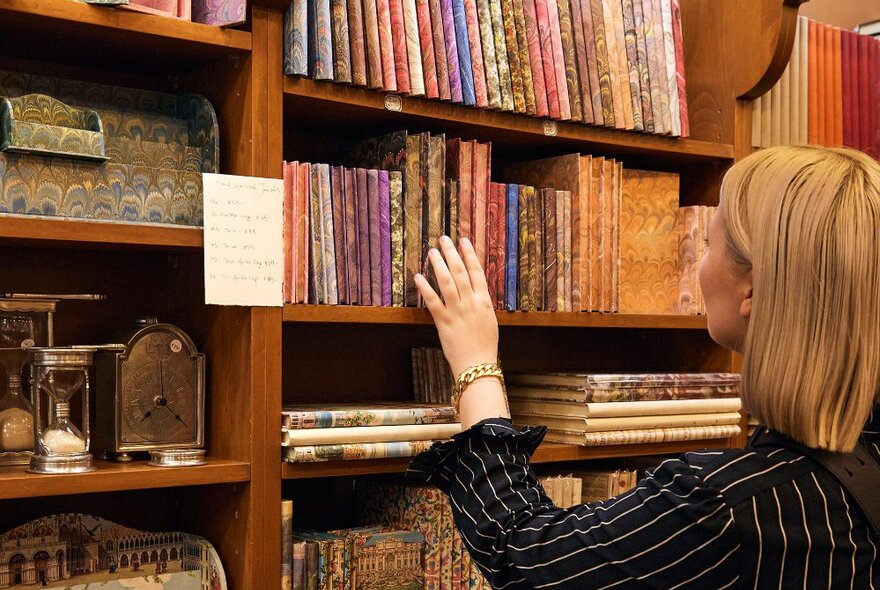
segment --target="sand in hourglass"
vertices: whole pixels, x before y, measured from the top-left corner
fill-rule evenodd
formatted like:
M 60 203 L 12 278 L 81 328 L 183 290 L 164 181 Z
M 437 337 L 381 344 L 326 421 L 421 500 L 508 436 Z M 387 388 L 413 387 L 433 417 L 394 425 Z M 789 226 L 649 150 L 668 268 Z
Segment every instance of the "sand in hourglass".
M 8 451 L 15 452 L 32 450 L 34 441 L 33 430 L 33 417 L 31 413 L 25 410 L 13 407 L 0 411 L 0 451 Z

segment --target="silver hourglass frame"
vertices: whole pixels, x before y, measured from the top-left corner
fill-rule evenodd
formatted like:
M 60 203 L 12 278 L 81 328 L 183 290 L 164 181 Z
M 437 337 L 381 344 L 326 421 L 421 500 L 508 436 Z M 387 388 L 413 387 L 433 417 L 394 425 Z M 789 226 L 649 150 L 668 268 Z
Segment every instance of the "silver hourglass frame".
M 94 348 L 78 347 L 74 348 L 35 348 L 30 350 L 31 370 L 31 394 L 34 407 L 34 425 L 35 447 L 28 471 L 36 473 L 53 474 L 81 473 L 94 471 L 93 458 L 89 450 L 90 435 L 89 428 L 89 397 L 90 392 L 89 369 L 93 363 Z M 63 423 L 69 419 L 70 407 L 70 399 L 78 393 L 81 397 L 82 415 L 81 433 L 83 437 L 83 449 L 70 452 L 61 452 L 55 451 L 44 441 L 45 429 L 59 420 Z M 60 400 L 52 397 L 52 392 L 42 385 L 44 379 L 57 371 L 81 371 L 83 380 L 79 391 L 72 392 L 66 399 Z M 46 424 L 43 424 L 43 400 L 44 394 L 47 400 L 46 415 Z

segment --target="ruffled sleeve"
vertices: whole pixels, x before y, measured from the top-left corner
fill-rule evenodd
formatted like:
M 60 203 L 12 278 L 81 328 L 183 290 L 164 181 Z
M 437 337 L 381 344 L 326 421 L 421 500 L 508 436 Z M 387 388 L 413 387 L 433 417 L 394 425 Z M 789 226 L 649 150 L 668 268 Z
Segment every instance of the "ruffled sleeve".
M 491 418 L 477 423 L 470 428 L 454 435 L 450 441 L 438 443 L 414 458 L 406 473 L 406 477 L 415 481 L 434 485 L 446 493 L 450 493 L 450 485 L 460 463 L 460 452 L 470 452 L 476 447 L 484 452 L 507 456 L 514 463 L 524 466 L 540 444 L 546 432 L 546 427 L 529 427 L 519 430 L 513 427 L 511 421 L 503 418 Z

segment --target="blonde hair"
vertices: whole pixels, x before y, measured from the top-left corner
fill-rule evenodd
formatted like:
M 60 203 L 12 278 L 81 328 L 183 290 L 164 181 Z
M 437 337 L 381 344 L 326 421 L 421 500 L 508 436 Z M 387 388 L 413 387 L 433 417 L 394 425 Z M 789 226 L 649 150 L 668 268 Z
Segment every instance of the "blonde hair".
M 723 178 L 720 209 L 727 229 L 726 248 L 735 271 L 751 271 L 753 287 L 752 310 L 743 350 L 743 406 L 764 425 L 786 434 L 808 446 L 835 451 L 852 451 L 880 392 L 880 164 L 863 153 L 843 148 L 832 149 L 809 146 L 768 148 L 738 161 Z

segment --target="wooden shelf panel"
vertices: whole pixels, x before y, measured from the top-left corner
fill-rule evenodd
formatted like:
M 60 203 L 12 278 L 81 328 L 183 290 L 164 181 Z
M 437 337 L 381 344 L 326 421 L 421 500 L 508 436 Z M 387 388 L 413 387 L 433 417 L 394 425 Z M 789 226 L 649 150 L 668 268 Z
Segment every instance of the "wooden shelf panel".
M 403 128 L 414 130 L 443 131 L 449 134 L 501 143 L 505 149 L 534 149 L 539 146 L 553 149 L 589 151 L 594 153 L 659 158 L 668 165 L 725 160 L 732 160 L 734 154 L 733 145 L 621 131 L 572 123 L 556 123 L 557 136 L 546 136 L 544 128 L 546 120 L 516 114 L 492 111 L 419 98 L 401 97 L 402 107 L 398 113 L 385 108 L 386 93 L 332 83 L 284 76 L 285 121 L 297 128 L 327 133 L 329 128 L 347 134 L 368 134 Z
M 0 500 L 19 498 L 119 491 L 243 482 L 250 481 L 250 467 L 248 463 L 219 459 L 208 459 L 208 463 L 202 466 L 170 468 L 149 467 L 145 461 L 121 463 L 96 459 L 97 470 L 90 473 L 59 475 L 46 475 L 27 473 L 26 466 L 0 467 Z
M 118 247 L 172 249 L 198 249 L 203 247 L 203 231 L 201 227 L 196 227 L 173 225 L 154 225 L 83 220 L 42 216 L 24 216 L 0 214 L 0 242 L 18 245 L 25 243 L 32 245 L 52 245 L 72 247 L 82 246 L 97 247 Z
M 79 60 L 87 60 L 85 64 L 121 62 L 137 66 L 156 65 L 165 68 L 168 73 L 185 70 L 190 67 L 232 55 L 250 52 L 252 48 L 251 32 L 222 28 L 118 8 L 85 4 L 67 0 L 3 0 L 0 4 L 0 51 L 5 55 L 11 54 L 32 58 L 46 58 L 56 62 L 70 59 L 73 52 Z
M 496 315 L 501 326 L 625 328 L 646 329 L 706 329 L 706 316 L 581 313 L 577 312 L 519 312 L 497 311 Z M 294 304 L 284 306 L 283 322 L 371 324 L 433 324 L 430 313 L 423 308 L 313 305 Z
M 592 447 L 584 447 L 552 443 L 543 443 L 536 451 L 531 460 L 533 464 L 630 457 L 649 455 L 676 454 L 708 448 L 730 448 L 732 439 L 712 439 L 695 441 Z M 401 473 L 405 472 L 411 461 L 410 457 L 390 459 L 335 461 L 312 463 L 281 463 L 281 479 L 301 479 L 325 477 Z

